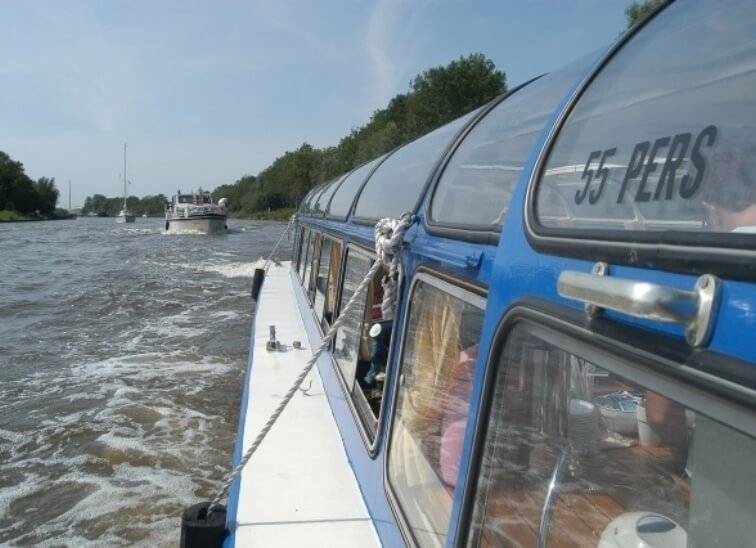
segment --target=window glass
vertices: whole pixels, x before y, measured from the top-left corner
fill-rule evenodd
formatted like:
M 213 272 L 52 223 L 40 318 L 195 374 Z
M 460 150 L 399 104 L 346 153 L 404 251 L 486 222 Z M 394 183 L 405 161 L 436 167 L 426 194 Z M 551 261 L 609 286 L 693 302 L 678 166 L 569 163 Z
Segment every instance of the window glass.
M 308 216 L 312 216 L 314 206 L 318 198 L 324 189 L 325 183 L 317 186 L 309 193 L 304 202 L 303 213 Z
M 368 285 L 366 298 L 348 316 L 336 336 L 334 355 L 348 393 L 370 442 L 374 440 L 384 399 L 386 372 L 393 329 L 393 322 L 382 318 L 381 307 L 383 292 L 381 281 L 386 273 L 385 269 L 380 269 Z M 341 308 L 345 307 L 357 287 L 362 281 L 372 265 L 373 260 L 357 253 L 350 253 L 345 270 L 341 301 Z
M 343 176 L 329 182 L 314 202 L 312 214 L 318 216 L 323 216 L 326 208 L 333 194 L 338 187 Z
M 468 546 L 537 546 L 542 531 L 548 546 L 608 547 L 613 546 L 752 546 L 756 513 L 756 467 L 752 466 L 756 440 L 720 422 L 710 411 L 723 408 L 710 402 L 709 397 L 653 370 L 645 370 L 605 351 L 593 350 L 545 328 L 523 323 L 514 328 L 500 357 L 479 474 Z M 744 424 L 754 420 L 749 416 L 742 418 Z
M 432 221 L 446 225 L 463 225 L 480 228 L 497 227 L 501 225 L 523 166 L 531 151 L 534 141 L 559 101 L 596 56 L 592 55 L 544 77 L 513 93 L 480 120 L 466 137 L 454 153 L 437 185 L 430 207 Z
M 308 192 L 302 200 L 299 210 L 303 215 L 308 215 L 309 211 L 309 205 L 313 197 L 316 192 L 316 188 L 313 188 Z
M 301 233 L 303 232 L 303 228 L 299 227 L 295 222 L 293 230 L 294 234 L 294 239 L 292 247 L 292 264 L 295 270 L 299 269 L 298 268 L 299 260 L 301 252 L 300 246 L 301 244 Z
M 366 178 L 375 166 L 385 158 L 385 155 L 364 164 L 348 174 L 344 180 L 336 190 L 330 203 L 327 207 L 326 214 L 330 216 L 346 218 L 350 210 L 355 197 Z
M 298 273 L 300 281 L 304 285 L 306 264 L 307 264 L 310 247 L 310 230 L 303 228 L 303 232 L 299 262 L 298 267 Z
M 320 236 L 312 231 L 310 238 L 306 260 L 305 269 L 303 280 L 303 285 L 306 291 L 308 298 L 311 304 L 313 297 L 311 292 L 312 286 L 313 288 L 312 275 L 313 265 L 317 264 L 318 257 L 320 246 Z
M 334 316 L 336 300 L 336 293 L 338 289 L 339 276 L 341 267 L 341 262 L 342 246 L 340 242 L 333 241 L 331 245 L 330 261 L 330 265 L 328 273 L 327 288 L 325 295 L 324 309 L 322 318 L 326 326 L 330 326 L 334 320 Z
M 315 283 L 315 292 L 314 309 L 317 317 L 325 325 L 331 325 L 333 318 L 333 309 L 335 301 L 335 294 L 337 287 L 341 255 L 341 244 L 328 238 L 323 238 L 323 242 L 321 247 L 320 258 L 317 277 Z
M 388 470 L 390 484 L 401 508 L 405 522 L 419 546 L 441 546 L 445 544 L 466 424 L 483 315 L 484 299 L 444 283 L 425 279 L 416 283 L 412 294 L 402 359 L 396 405 L 391 429 Z
M 756 232 L 756 112 L 751 95 L 756 83 L 753 61 L 756 50 L 756 3 L 737 0 L 721 3 L 694 0 L 672 3 L 635 35 L 602 69 L 579 100 L 556 138 L 541 175 L 535 201 L 536 217 L 544 227 L 598 228 L 640 231 L 671 231 Z M 568 215 L 553 215 L 553 192 L 559 193 Z
M 329 272 L 330 268 L 333 243 L 331 239 L 323 237 L 320 252 L 320 257 L 318 267 L 314 282 L 314 310 L 317 318 L 322 319 L 323 315 L 325 300 L 328 289 Z
M 371 219 L 390 217 L 397 218 L 406 211 L 413 211 L 425 184 L 435 164 L 460 131 L 481 109 L 477 109 L 440 128 L 435 130 L 395 151 L 375 172 L 366 183 L 358 200 L 355 210 L 355 217 Z
M 334 349 L 333 354 L 339 369 L 349 391 L 353 388 L 360 344 L 364 307 L 358 304 L 344 320 L 335 337 Z M 343 309 L 352 297 L 356 289 L 369 270 L 370 266 L 370 259 L 349 249 L 347 256 L 340 302 L 340 309 Z

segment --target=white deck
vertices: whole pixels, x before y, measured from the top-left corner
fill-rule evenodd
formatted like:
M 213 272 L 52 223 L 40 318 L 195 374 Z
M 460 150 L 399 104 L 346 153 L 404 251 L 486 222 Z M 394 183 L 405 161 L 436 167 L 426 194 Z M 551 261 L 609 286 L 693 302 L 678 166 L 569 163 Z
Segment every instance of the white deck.
M 309 395 L 297 393 L 242 473 L 236 527 L 236 546 L 337 546 L 366 548 L 380 544 L 348 460 L 315 366 L 304 383 L 304 388 L 313 380 Z M 263 284 L 257 312 L 253 357 L 244 435 L 245 452 L 312 354 L 296 301 L 290 275 L 290 262 L 271 266 Z M 277 339 L 288 348 L 285 352 L 268 352 L 269 325 L 275 325 Z M 291 346 L 294 340 L 302 341 L 302 350 L 296 350 Z

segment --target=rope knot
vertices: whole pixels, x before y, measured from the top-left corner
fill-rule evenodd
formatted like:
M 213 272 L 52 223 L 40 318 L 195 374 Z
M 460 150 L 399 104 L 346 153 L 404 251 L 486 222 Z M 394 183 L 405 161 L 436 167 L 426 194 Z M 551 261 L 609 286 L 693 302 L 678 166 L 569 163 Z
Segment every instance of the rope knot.
M 415 217 L 409 213 L 405 213 L 398 219 L 386 218 L 379 220 L 374 229 L 376 254 L 380 263 L 389 268 L 389 272 L 382 278 L 383 299 L 381 307 L 383 319 L 392 319 L 396 300 L 397 288 L 397 283 L 399 275 L 399 253 L 406 230 L 413 224 Z

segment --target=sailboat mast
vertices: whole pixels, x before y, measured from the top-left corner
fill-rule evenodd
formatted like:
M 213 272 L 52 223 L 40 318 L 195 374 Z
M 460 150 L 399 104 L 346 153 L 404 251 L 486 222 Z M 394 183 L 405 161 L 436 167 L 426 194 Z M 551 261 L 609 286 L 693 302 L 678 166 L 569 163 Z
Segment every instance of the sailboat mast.
M 69 212 L 71 209 L 71 181 L 69 178 L 68 185 L 68 198 Z
M 123 180 L 124 186 L 124 206 L 123 204 L 124 209 L 126 209 L 127 197 L 127 187 L 126 166 L 126 148 L 127 146 L 125 142 L 124 144 L 124 165 L 123 176 L 124 182 Z

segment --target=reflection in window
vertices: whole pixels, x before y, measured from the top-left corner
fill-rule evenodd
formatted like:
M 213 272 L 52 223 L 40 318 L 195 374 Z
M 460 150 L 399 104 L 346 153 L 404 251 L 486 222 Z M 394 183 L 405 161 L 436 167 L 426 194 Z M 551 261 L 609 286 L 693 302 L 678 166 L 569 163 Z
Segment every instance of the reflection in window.
M 566 337 L 532 326 L 519 325 L 511 333 L 497 367 L 498 372 L 475 498 L 469 546 L 537 546 L 541 530 L 551 546 L 621 546 L 626 541 L 635 546 L 751 546 L 754 536 L 756 470 L 752 463 L 756 442 L 701 413 L 685 407 L 655 386 L 644 386 L 601 365 L 632 374 L 631 365 L 587 362 L 576 343 L 571 352 L 562 348 Z
M 303 229 L 303 235 L 301 241 L 301 246 L 300 257 L 298 267 L 298 272 L 300 280 L 304 287 L 304 281 L 306 278 L 306 265 L 307 265 L 310 252 L 311 238 L 311 231 L 308 229 Z
M 337 217 L 346 218 L 350 210 L 355 197 L 366 178 L 371 172 L 374 167 L 386 156 L 384 155 L 357 168 L 346 177 L 336 190 L 326 211 L 326 215 Z
M 308 250 L 307 261 L 306 263 L 303 284 L 310 303 L 314 302 L 313 301 L 314 276 L 313 272 L 317 267 L 317 263 L 319 258 L 320 248 L 322 239 L 320 235 L 313 232 L 311 235 Z
M 324 306 L 322 318 L 326 326 L 330 326 L 333 322 L 334 310 L 336 299 L 336 292 L 338 288 L 338 280 L 341 263 L 342 244 L 338 242 L 331 242 L 330 256 L 328 260 L 329 266 L 327 277 L 327 282 L 324 301 Z
M 374 440 L 383 403 L 387 364 L 394 322 L 381 318 L 381 306 L 383 295 L 381 280 L 386 273 L 385 269 L 380 269 L 369 283 L 365 300 L 348 314 L 336 336 L 333 354 L 347 390 L 370 441 Z M 350 250 L 346 265 L 340 307 L 344 308 L 371 267 L 373 261 L 365 256 Z
M 392 425 L 389 452 L 389 479 L 406 521 L 419 546 L 442 546 L 445 542 L 465 431 L 482 322 L 483 299 L 457 289 L 449 289 L 465 297 L 458 297 L 421 280 L 415 286 L 411 299 L 404 350 L 399 372 L 400 376 L 395 414 Z
M 433 168 L 458 134 L 480 109 L 477 109 L 442 127 L 437 129 L 397 150 L 386 159 L 365 184 L 356 206 L 354 215 L 359 218 L 376 219 L 386 217 L 399 218 L 403 212 L 413 211 Z
M 753 58 L 756 51 L 756 3 L 736 0 L 722 4 L 693 0 L 672 3 L 625 44 L 599 73 L 580 98 L 559 133 L 547 159 L 536 196 L 536 215 L 541 225 L 548 227 L 565 226 L 565 218 L 552 216 L 546 192 L 558 192 L 570 209 L 568 226 L 586 229 L 605 228 L 618 230 L 756 232 L 756 113 L 750 91 L 756 86 Z
M 315 295 L 313 307 L 317 318 L 322 319 L 323 315 L 326 296 L 328 289 L 329 275 L 332 258 L 332 250 L 339 245 L 337 243 L 334 247 L 334 242 L 329 238 L 323 237 L 320 252 L 320 258 L 314 286 L 315 290 Z
M 543 77 L 516 91 L 483 117 L 470 132 L 454 153 L 437 185 L 431 204 L 431 217 L 433 221 L 446 225 L 461 225 L 486 228 L 501 226 L 523 166 L 531 151 L 535 139 L 567 90 L 587 67 L 592 55 L 558 71 Z
M 335 179 L 328 183 L 313 205 L 312 214 L 319 216 L 323 216 L 327 207 L 343 176 Z

